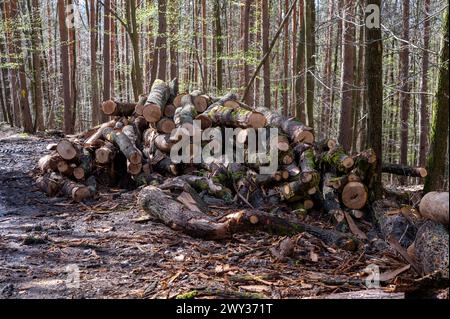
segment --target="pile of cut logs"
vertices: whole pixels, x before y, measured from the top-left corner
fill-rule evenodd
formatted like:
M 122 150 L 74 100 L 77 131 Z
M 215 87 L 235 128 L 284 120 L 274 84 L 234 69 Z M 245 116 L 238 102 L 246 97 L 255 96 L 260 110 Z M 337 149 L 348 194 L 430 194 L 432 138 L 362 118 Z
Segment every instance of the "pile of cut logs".
M 252 108 L 238 101 L 236 94 L 228 94 L 220 98 L 214 98 L 199 91 L 178 94 L 178 83 L 175 79 L 169 82 L 155 80 L 148 95 L 141 95 L 137 103 L 121 102 L 113 100 L 105 101 L 102 105 L 102 110 L 111 120 L 80 134 L 62 140 L 57 144 L 47 146 L 51 153 L 39 159 L 39 167 L 42 173 L 37 180 L 40 188 L 51 196 L 63 193 L 78 202 L 95 195 L 97 184 L 108 186 L 133 187 L 164 182 L 164 177 L 180 177 L 199 191 L 206 191 L 210 195 L 230 200 L 234 197 L 239 202 L 252 207 L 261 206 L 262 202 L 275 203 L 281 201 L 292 203 L 299 209 L 307 210 L 319 205 L 342 221 L 346 208 L 356 217 L 361 216 L 360 210 L 366 205 L 369 195 L 372 170 L 377 159 L 371 149 L 350 156 L 332 139 L 315 142 L 312 130 L 295 119 L 285 117 L 265 107 Z M 194 120 L 200 120 L 202 130 L 212 127 L 242 128 L 241 132 L 235 136 L 236 142 L 245 143 L 247 137 L 246 130 L 250 128 L 278 128 L 278 169 L 273 175 L 257 174 L 258 164 L 247 162 L 239 164 L 226 164 L 220 161 L 209 163 L 173 163 L 168 154 L 176 141 L 170 133 L 176 128 L 183 128 L 192 133 Z M 383 170 L 390 173 L 424 177 L 426 169 L 389 164 L 383 166 Z M 192 144 L 192 149 L 201 146 Z

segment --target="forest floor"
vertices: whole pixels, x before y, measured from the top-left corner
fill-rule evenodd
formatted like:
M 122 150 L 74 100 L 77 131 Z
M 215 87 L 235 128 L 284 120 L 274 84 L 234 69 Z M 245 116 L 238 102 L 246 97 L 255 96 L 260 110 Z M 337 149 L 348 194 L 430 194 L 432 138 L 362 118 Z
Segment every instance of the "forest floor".
M 47 153 L 46 145 L 57 140 L 50 137 L 27 136 L 11 130 L 3 130 L 0 134 L 0 298 L 169 298 L 194 296 L 208 298 L 244 297 L 299 298 L 322 296 L 332 293 L 366 289 L 364 285 L 367 274 L 362 271 L 370 264 L 377 264 L 384 275 L 406 266 L 405 262 L 393 252 L 369 253 L 364 249 L 354 252 L 338 251 L 326 246 L 319 240 L 305 233 L 294 236 L 297 243 L 293 257 L 283 261 L 275 260 L 269 249 L 283 238 L 264 233 L 238 234 L 231 240 L 219 242 L 195 239 L 175 231 L 154 220 L 143 218 L 136 202 L 137 191 L 112 190 L 101 191 L 95 200 L 79 204 L 74 203 L 64 197 L 50 198 L 38 190 L 30 173 L 40 157 Z M 415 276 L 410 268 L 396 278 L 395 282 L 383 283 L 384 290 L 396 290 Z M 69 280 L 77 277 L 75 269 L 79 269 L 79 286 Z M 310 223 L 323 223 L 311 218 Z

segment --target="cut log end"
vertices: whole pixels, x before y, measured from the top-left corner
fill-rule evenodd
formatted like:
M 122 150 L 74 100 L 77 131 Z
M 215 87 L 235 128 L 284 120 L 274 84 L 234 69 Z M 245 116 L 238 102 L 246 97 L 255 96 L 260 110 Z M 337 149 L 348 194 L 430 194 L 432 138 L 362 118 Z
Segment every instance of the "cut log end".
M 63 159 L 67 160 L 71 160 L 75 158 L 77 154 L 77 152 L 75 148 L 71 142 L 67 140 L 61 140 L 58 144 L 56 148 L 56 149 L 58 153 Z
M 113 114 L 115 112 L 117 105 L 113 100 L 107 100 L 109 101 L 104 101 L 102 105 L 102 110 L 104 114 L 109 115 Z
M 301 143 L 312 144 L 314 141 L 314 135 L 309 131 L 301 131 L 295 134 L 294 143 Z
M 175 125 L 173 121 L 167 118 L 162 118 L 157 124 L 157 130 L 161 132 L 167 134 L 167 133 L 171 133 L 174 128 L 175 130 Z
M 139 151 L 131 153 L 128 159 L 132 164 L 137 164 L 142 163 L 142 156 L 140 152 Z
M 349 168 L 353 167 L 354 163 L 354 162 L 353 158 L 349 157 L 347 157 L 342 160 L 342 164 L 345 168 L 349 169 Z
M 160 120 L 162 115 L 162 114 L 161 110 L 159 106 L 155 104 L 149 104 L 145 106 L 143 110 L 143 114 L 142 114 L 147 121 L 151 123 L 154 123 Z
M 314 203 L 313 200 L 308 199 L 304 201 L 303 204 L 304 208 L 308 210 L 313 208 L 314 207 Z
M 76 167 L 75 169 L 74 167 L 73 173 L 74 177 L 79 180 L 81 180 L 85 178 L 85 172 L 83 168 L 81 167 Z
M 208 102 L 206 97 L 201 95 L 197 96 L 196 95 L 193 99 L 194 107 L 195 105 L 195 110 L 199 113 L 201 113 L 205 111 L 208 107 Z
M 260 113 L 256 112 L 254 112 L 249 116 L 248 121 L 248 125 L 253 128 L 261 128 L 265 127 L 266 123 L 266 119 L 264 115 Z
M 173 117 L 175 113 L 176 108 L 173 104 L 169 104 L 164 107 L 164 116 L 169 117 Z
M 351 209 L 360 209 L 364 207 L 367 201 L 368 197 L 368 193 L 363 183 L 357 182 L 348 182 L 344 187 L 342 193 L 342 201 L 345 206 Z

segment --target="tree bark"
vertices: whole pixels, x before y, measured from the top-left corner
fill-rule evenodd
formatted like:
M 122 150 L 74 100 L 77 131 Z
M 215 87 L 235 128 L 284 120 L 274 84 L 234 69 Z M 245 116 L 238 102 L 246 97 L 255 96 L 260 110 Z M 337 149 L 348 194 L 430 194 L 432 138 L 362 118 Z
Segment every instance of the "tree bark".
M 443 20 L 442 40 L 441 43 L 439 75 L 438 79 L 437 90 L 433 106 L 433 118 L 431 127 L 430 146 L 430 150 L 427 163 L 428 175 L 425 181 L 424 192 L 439 190 L 443 188 L 443 174 L 445 167 L 448 140 L 449 94 L 449 68 L 448 64 L 449 56 L 449 50 L 448 11 L 448 7 Z
M 402 0 L 403 7 L 402 16 L 402 39 L 400 53 L 400 82 L 401 80 L 400 90 L 401 123 L 400 121 L 401 128 L 400 164 L 407 165 L 408 163 L 408 152 L 409 122 L 408 124 L 409 119 L 410 103 L 409 86 L 409 36 L 410 0 Z M 405 179 L 400 179 L 401 183 L 405 183 Z M 370 100 L 369 96 L 368 100 Z
M 306 77 L 305 96 L 308 124 L 308 126 L 314 129 L 314 111 L 315 77 L 315 71 L 316 67 L 315 62 L 315 56 L 316 52 L 315 43 L 315 21 L 316 19 L 315 4 L 314 0 L 304 0 L 305 2 L 304 10 L 305 32 L 305 50 Z
M 381 32 L 381 25 L 380 28 L 365 28 L 366 43 L 365 54 L 365 81 L 367 88 L 366 92 L 367 96 L 366 100 L 368 111 L 368 127 L 367 140 L 368 138 L 367 148 L 371 148 L 375 153 L 378 160 L 372 173 L 372 178 L 370 189 L 374 199 L 378 199 L 382 197 L 381 186 L 381 169 L 382 149 L 382 125 L 383 103 L 383 85 L 382 81 L 383 63 L 383 48 Z M 381 4 L 381 0 L 368 0 L 366 5 L 374 4 L 380 8 Z M 366 12 L 366 19 L 368 15 Z

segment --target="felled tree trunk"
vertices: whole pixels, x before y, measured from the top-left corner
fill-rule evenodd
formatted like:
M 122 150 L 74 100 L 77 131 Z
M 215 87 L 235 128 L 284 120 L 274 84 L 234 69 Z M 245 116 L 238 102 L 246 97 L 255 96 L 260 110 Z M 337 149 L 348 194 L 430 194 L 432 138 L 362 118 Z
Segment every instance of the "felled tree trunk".
M 311 131 L 313 130 L 300 122 L 294 119 L 283 116 L 276 112 L 274 112 L 265 107 L 260 107 L 255 110 L 261 113 L 266 117 L 267 123 L 271 126 L 280 128 L 283 132 L 287 134 L 292 142 L 296 143 L 301 142 L 310 144 L 314 142 L 314 136 Z
M 449 276 L 449 237 L 448 230 L 441 224 L 434 221 L 428 220 L 418 229 L 415 241 L 414 243 L 416 259 L 421 266 L 422 270 L 425 274 L 429 274 L 435 271 L 440 271 L 443 277 L 448 280 Z
M 449 224 L 449 192 L 429 192 L 421 199 L 419 209 L 420 215 L 425 218 L 430 219 L 443 224 L 444 226 Z
M 134 112 L 136 107 L 136 103 L 121 102 L 112 100 L 107 100 L 109 101 L 104 101 L 102 104 L 102 110 L 104 114 L 111 116 L 131 116 Z
M 169 99 L 170 95 L 170 88 L 168 84 L 161 80 L 156 79 L 153 84 L 145 105 L 142 114 L 147 121 L 151 123 L 155 123 L 155 122 L 159 121 L 163 113 L 163 109 Z
M 103 137 L 108 141 L 118 146 L 120 150 L 131 163 L 137 164 L 142 162 L 142 155 L 141 153 L 124 133 L 118 132 L 116 133 L 113 129 L 109 128 L 105 128 L 103 131 Z
M 230 238 L 233 233 L 244 231 L 258 230 L 263 230 L 277 234 L 288 235 L 306 231 L 320 238 L 329 244 L 344 249 L 353 250 L 357 248 L 357 241 L 346 235 L 338 232 L 322 229 L 296 221 L 289 221 L 283 218 L 258 210 L 244 210 L 226 215 L 218 221 L 203 213 L 190 210 L 157 187 L 152 186 L 148 186 L 141 191 L 138 198 L 138 202 L 141 208 L 146 212 L 162 221 L 165 224 L 175 230 L 182 231 L 191 236 L 216 240 Z
M 383 163 L 382 166 L 382 172 L 387 173 L 404 176 L 418 177 L 422 177 L 422 178 L 427 176 L 427 172 L 426 168 L 422 167 L 413 167 L 399 164 Z
M 370 207 L 372 211 L 372 215 L 380 230 L 384 240 L 387 240 L 392 237 L 398 241 L 402 247 L 409 247 L 414 240 L 416 231 L 413 224 L 401 214 L 399 205 L 395 202 L 387 200 L 379 200 L 372 203 Z

